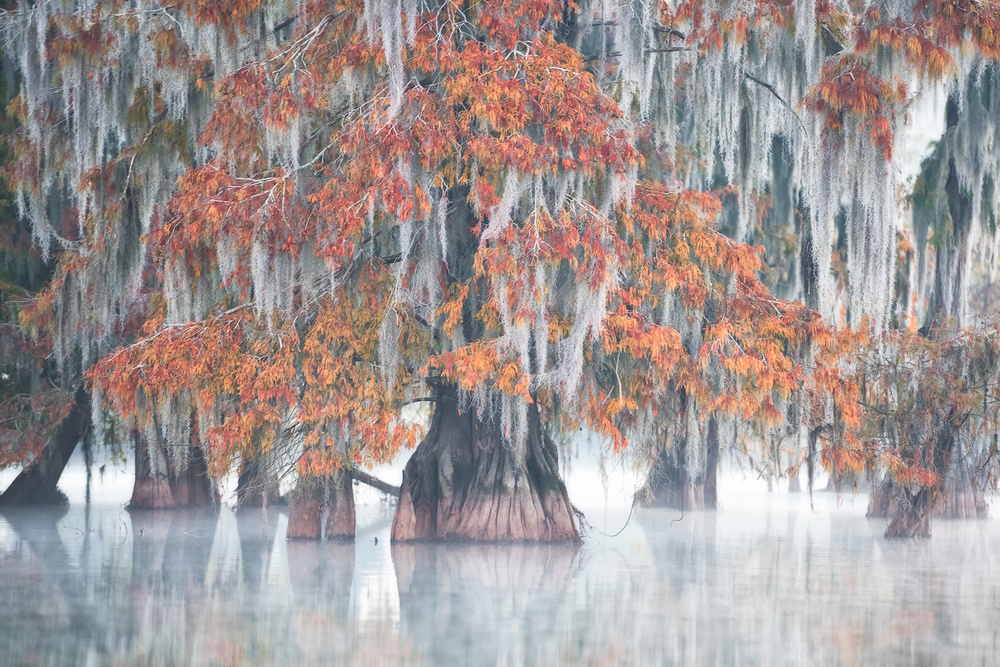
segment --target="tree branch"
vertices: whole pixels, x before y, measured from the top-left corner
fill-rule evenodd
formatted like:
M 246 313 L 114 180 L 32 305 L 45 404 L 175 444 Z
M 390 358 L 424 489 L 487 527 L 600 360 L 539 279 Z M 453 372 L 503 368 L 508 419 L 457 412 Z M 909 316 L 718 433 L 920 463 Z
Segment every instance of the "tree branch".
M 644 54 L 659 53 L 672 53 L 692 50 L 692 47 L 665 47 L 663 48 L 645 49 Z M 620 57 L 622 54 L 618 51 L 605 53 L 605 58 L 611 58 Z M 600 59 L 599 55 L 587 57 L 586 61 L 589 62 L 595 61 Z
M 674 28 L 659 26 L 653 26 L 652 29 L 655 32 L 664 33 L 678 38 L 679 39 L 684 40 L 687 38 L 686 34 Z
M 808 136 L 808 130 L 799 116 L 794 109 L 785 99 L 780 96 L 772 85 L 755 77 L 747 72 L 745 78 L 759 85 L 767 90 L 780 102 L 789 110 L 796 119 L 804 133 Z
M 655 25 L 650 27 L 652 31 L 672 36 L 683 40 L 687 38 L 686 34 L 674 28 Z M 592 23 L 592 27 L 613 26 L 617 25 L 617 21 L 600 21 Z
M 400 498 L 401 487 L 392 485 L 377 478 L 357 468 L 352 468 L 350 472 L 352 478 L 355 480 L 370 486 L 382 492 L 397 498 Z
M 283 20 L 275 25 L 272 30 L 273 33 L 276 33 L 287 27 L 293 23 L 297 17 L 293 15 Z

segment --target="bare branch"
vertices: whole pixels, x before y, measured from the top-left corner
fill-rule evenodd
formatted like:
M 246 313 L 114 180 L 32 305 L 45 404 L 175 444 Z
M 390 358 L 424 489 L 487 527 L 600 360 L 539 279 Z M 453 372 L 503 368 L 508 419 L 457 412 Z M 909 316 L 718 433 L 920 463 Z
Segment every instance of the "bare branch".
M 808 136 L 808 131 L 804 123 L 794 109 L 785 99 L 780 96 L 772 85 L 747 73 L 745 74 L 745 78 L 759 85 L 767 90 L 793 114 L 804 133 Z
M 401 487 L 392 485 L 377 478 L 357 468 L 352 468 L 350 474 L 353 479 L 363 483 L 389 495 L 399 498 L 401 491 Z

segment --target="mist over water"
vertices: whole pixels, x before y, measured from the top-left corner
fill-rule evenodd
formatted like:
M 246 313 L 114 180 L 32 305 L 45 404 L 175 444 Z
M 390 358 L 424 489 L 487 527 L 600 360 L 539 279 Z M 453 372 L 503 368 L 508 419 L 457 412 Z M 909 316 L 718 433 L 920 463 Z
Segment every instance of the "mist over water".
M 616 538 L 591 529 L 583 545 L 389 544 L 392 506 L 361 492 L 356 543 L 285 542 L 286 515 L 281 510 L 128 512 L 116 503 L 73 504 L 66 513 L 37 509 L 6 512 L 0 520 L 0 664 L 7 665 L 605 665 L 990 664 L 1000 652 L 1000 532 L 995 521 L 935 522 L 932 540 L 889 542 L 882 537 L 884 522 L 864 519 L 866 498 L 817 492 L 812 512 L 806 495 L 774 491 L 731 474 L 721 477 L 719 512 L 638 510 Z M 576 500 L 597 530 L 616 533 L 627 521 L 629 472 L 611 471 L 606 502 L 602 489 Z M 569 486 L 578 495 L 599 477 L 587 462 L 570 471 Z

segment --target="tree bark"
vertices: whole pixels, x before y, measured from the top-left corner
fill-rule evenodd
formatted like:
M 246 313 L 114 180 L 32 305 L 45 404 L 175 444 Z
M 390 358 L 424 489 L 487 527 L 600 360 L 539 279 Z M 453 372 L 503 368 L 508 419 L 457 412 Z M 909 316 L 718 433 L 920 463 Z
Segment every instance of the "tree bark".
M 198 425 L 196 413 L 192 413 L 190 420 L 190 441 L 184 456 L 175 458 L 170 467 L 170 487 L 177 507 L 217 507 L 221 501 L 218 492 L 208 473 L 208 464 L 198 440 Z
M 193 507 L 216 506 L 220 503 L 219 495 L 214 486 L 208 472 L 207 462 L 200 446 L 192 444 L 188 452 L 186 464 L 181 470 L 174 471 L 170 478 L 171 491 L 177 507 Z
M 291 540 L 302 539 L 317 540 L 321 539 L 322 519 L 322 505 L 318 490 L 311 487 L 299 487 L 288 496 L 289 516 L 286 534 L 286 539 Z
M 719 462 L 719 433 L 717 421 L 713 418 L 709 421 L 707 438 L 706 469 L 704 488 L 704 497 L 705 509 L 717 509 L 718 505 L 717 498 L 717 473 Z
M 237 505 L 241 507 L 249 506 L 260 507 L 265 504 L 265 497 L 268 504 L 278 504 L 283 502 L 278 487 L 277 481 L 269 477 L 266 468 L 265 460 L 262 453 L 258 452 L 255 456 L 244 458 L 241 462 L 237 485 Z
M 327 489 L 327 507 L 326 538 L 336 540 L 354 540 L 356 521 L 353 482 L 350 470 L 346 469 L 335 474 L 331 479 Z
M 459 413 L 454 390 L 444 390 L 439 397 L 430 430 L 405 467 L 400 495 L 392 528 L 392 541 L 443 539 L 495 542 L 533 541 L 541 542 L 576 541 L 580 539 L 573 509 L 558 471 L 556 445 L 544 434 L 536 406 L 529 406 L 529 424 L 522 461 L 518 461 L 514 452 L 504 443 L 498 423 L 480 420 L 474 413 Z
M 76 392 L 72 408 L 60 425 L 52 440 L 46 445 L 38 459 L 23 470 L 0 496 L 0 506 L 12 506 L 32 504 L 66 504 L 68 499 L 56 487 L 68 461 L 80 440 L 84 437 L 90 422 L 90 395 L 81 382 Z
M 989 519 L 988 503 L 985 498 L 984 490 L 985 480 L 978 478 L 976 472 L 970 469 L 963 456 L 956 456 L 957 452 L 953 452 L 951 465 L 944 486 L 944 494 L 935 507 L 934 516 L 938 518 L 953 519 Z M 953 460 L 959 458 L 958 463 Z
M 885 533 L 885 537 L 930 537 L 930 519 L 940 498 L 945 495 L 947 483 L 946 477 L 951 469 L 951 462 L 956 446 L 956 429 L 954 428 L 956 408 L 952 407 L 940 426 L 940 430 L 934 438 L 931 451 L 933 466 L 937 479 L 934 484 L 922 487 L 913 492 L 899 487 L 894 495 L 895 504 L 890 503 L 890 510 L 893 514 Z
M 933 505 L 932 491 L 926 488 L 922 488 L 914 494 L 904 492 L 900 496 L 891 520 L 885 532 L 886 538 L 925 537 L 930 537 L 930 518 Z
M 719 451 L 719 437 L 716 419 L 710 419 L 707 430 L 705 466 L 693 479 L 685 463 L 686 459 L 686 441 L 681 440 L 671 449 L 661 448 L 657 451 L 645 486 L 639 495 L 647 506 L 678 509 L 684 511 L 696 511 L 717 508 L 717 474 Z
M 132 495 L 128 508 L 132 510 L 159 509 L 173 508 L 177 506 L 171 489 L 161 445 L 158 441 L 150 444 L 146 434 L 133 430 L 133 436 L 135 447 L 135 478 Z
M 888 518 L 896 513 L 896 507 L 898 503 L 894 501 L 894 495 L 896 492 L 896 486 L 887 474 L 880 482 L 873 483 L 871 488 L 866 516 L 868 518 Z

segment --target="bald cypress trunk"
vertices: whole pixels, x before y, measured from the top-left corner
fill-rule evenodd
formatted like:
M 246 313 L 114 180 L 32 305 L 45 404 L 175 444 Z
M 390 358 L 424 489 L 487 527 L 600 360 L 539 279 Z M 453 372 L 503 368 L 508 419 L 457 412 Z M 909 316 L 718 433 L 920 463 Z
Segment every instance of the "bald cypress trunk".
M 984 488 L 986 482 L 966 465 L 963 458 L 962 462 L 957 465 L 953 464 L 945 483 L 944 496 L 939 500 L 934 513 L 935 517 L 949 519 L 984 519 L 989 518 L 988 504 L 985 497 Z
M 930 537 L 930 519 L 946 490 L 946 478 L 951 468 L 951 462 L 956 446 L 955 408 L 952 408 L 942 423 L 939 431 L 933 441 L 931 455 L 933 469 L 937 476 L 937 481 L 933 485 L 921 487 L 914 491 L 896 485 L 896 490 L 889 502 L 890 521 L 885 533 L 885 537 Z
M 323 509 L 319 487 L 308 483 L 308 485 L 301 485 L 289 494 L 288 499 L 289 515 L 285 539 L 292 540 L 304 539 L 309 540 L 319 540 L 322 535 L 322 515 Z
M 185 462 L 178 466 L 178 470 L 171 470 L 170 481 L 171 492 L 178 507 L 216 506 L 220 501 L 219 495 L 208 473 L 208 468 L 204 453 L 200 446 L 192 444 L 187 454 Z
M 559 473 L 556 446 L 544 432 L 535 405 L 529 406 L 529 425 L 522 461 L 505 442 L 497 423 L 481 419 L 473 412 L 459 412 L 453 389 L 440 392 L 430 430 L 406 466 L 392 529 L 392 540 L 397 541 L 445 539 L 497 542 L 514 541 L 554 542 L 580 540 L 574 513 Z
M 353 489 L 353 482 L 350 469 L 344 469 L 334 475 L 330 480 L 327 486 L 327 504 L 326 538 L 333 540 L 341 540 L 354 539 L 355 535 L 356 522 L 355 503 Z
M 906 492 L 902 493 L 898 502 L 894 504 L 892 517 L 885 532 L 885 537 L 930 537 L 930 518 L 934 503 L 932 490 L 923 488 L 913 494 Z
M 639 497 L 647 506 L 672 508 L 687 511 L 717 509 L 717 472 L 719 456 L 719 439 L 717 421 L 711 418 L 708 423 L 704 467 L 693 475 L 687 464 L 687 440 L 681 439 L 670 448 L 662 447 L 656 452 L 646 484 L 640 492 Z
M 247 506 L 260 507 L 264 505 L 280 504 L 286 501 L 280 495 L 277 477 L 269 470 L 266 456 L 258 449 L 251 455 L 244 455 L 240 465 L 237 484 L 237 504 L 241 507 Z
M 350 540 L 355 538 L 356 517 L 352 478 L 350 469 L 343 469 L 324 482 L 314 479 L 300 479 L 299 486 L 288 495 L 288 507 L 289 515 L 286 538 L 290 540 L 319 540 L 323 535 L 323 514 L 326 513 L 325 537 L 331 540 Z
M 175 508 L 177 504 L 170 486 L 170 480 L 166 465 L 166 458 L 158 438 L 151 444 L 147 435 L 136 430 L 133 434 L 135 449 L 135 478 L 132 495 L 129 505 L 129 510 L 160 509 Z
M 84 438 L 90 423 L 90 401 L 89 393 L 81 383 L 74 397 L 74 403 L 69 413 L 64 419 L 50 442 L 46 445 L 38 459 L 25 467 L 0 497 L 0 506 L 11 506 L 33 504 L 63 504 L 68 499 L 56 488 L 68 461 L 80 440 Z

